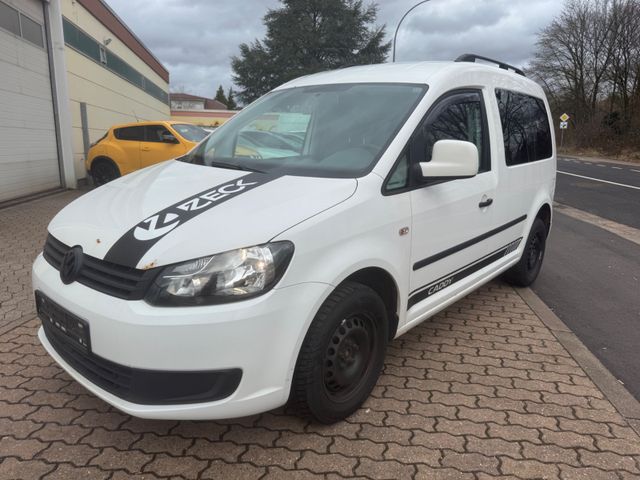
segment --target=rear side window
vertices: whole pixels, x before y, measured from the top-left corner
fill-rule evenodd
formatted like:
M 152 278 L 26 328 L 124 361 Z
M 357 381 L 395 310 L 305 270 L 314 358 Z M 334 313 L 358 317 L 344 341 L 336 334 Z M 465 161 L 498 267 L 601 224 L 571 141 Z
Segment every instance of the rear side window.
M 126 127 L 115 129 L 114 132 L 115 137 L 120 140 L 137 141 L 144 141 L 144 127 L 140 126 L 133 127 Z
M 500 114 L 503 132 L 506 164 L 510 166 L 551 158 L 553 152 L 551 131 L 547 113 L 544 103 L 541 99 L 512 91 L 497 89 L 496 93 Z

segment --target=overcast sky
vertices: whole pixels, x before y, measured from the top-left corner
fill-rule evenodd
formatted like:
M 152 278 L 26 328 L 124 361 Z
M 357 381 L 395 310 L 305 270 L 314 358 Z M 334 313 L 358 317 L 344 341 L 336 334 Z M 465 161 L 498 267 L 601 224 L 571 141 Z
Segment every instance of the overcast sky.
M 239 53 L 238 44 L 263 38 L 265 30 L 261 20 L 269 8 L 278 8 L 278 0 L 107 0 L 110 6 L 128 25 L 170 72 L 171 89 L 204 96 L 213 96 L 218 85 L 232 86 L 230 57 Z M 405 20 L 398 33 L 396 61 L 442 60 L 455 59 L 460 53 L 472 52 L 499 59 L 523 67 L 530 58 L 535 47 L 536 33 L 553 19 L 562 8 L 563 0 L 433 0 L 416 8 Z M 379 0 L 378 24 L 386 24 L 388 39 L 392 38 L 397 23 L 406 10 L 418 0 Z

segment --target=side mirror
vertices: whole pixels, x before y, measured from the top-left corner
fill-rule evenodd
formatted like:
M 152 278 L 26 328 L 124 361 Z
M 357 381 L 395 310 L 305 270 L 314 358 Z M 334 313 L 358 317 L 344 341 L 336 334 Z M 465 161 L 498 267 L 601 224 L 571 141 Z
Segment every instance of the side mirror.
M 470 178 L 477 175 L 479 166 L 479 157 L 478 150 L 475 144 L 466 141 L 452 140 L 441 140 L 436 142 L 433 149 L 431 162 L 421 162 L 420 167 L 423 177 L 427 178 L 446 179 L 451 179 Z
M 168 132 L 166 132 L 162 134 L 162 142 L 165 143 L 170 143 L 175 144 L 179 143 L 178 139 L 172 134 Z

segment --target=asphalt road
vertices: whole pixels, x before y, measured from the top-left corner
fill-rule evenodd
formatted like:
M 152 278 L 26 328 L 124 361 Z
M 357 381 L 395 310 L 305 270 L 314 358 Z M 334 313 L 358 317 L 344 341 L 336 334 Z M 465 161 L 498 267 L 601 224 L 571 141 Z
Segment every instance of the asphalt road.
M 593 225 L 574 219 L 556 211 L 552 233 L 549 240 L 543 269 L 533 289 L 599 359 L 627 388 L 640 401 L 640 246 Z M 621 165 L 578 163 L 561 159 L 558 163 L 558 171 L 636 187 L 636 189 L 559 173 L 555 201 L 640 229 L 640 168 Z
M 636 166 L 631 166 L 600 162 L 589 162 L 564 158 L 559 158 L 555 201 L 565 204 L 620 223 L 640 229 L 640 164 Z

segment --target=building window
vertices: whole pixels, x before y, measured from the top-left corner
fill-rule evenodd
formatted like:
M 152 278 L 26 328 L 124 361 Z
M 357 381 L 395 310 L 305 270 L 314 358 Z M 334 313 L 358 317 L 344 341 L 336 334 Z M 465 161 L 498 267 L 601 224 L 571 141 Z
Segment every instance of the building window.
M 3 2 L 0 2 L 0 27 L 25 40 L 44 49 L 44 41 L 42 25 L 21 13 Z
M 42 29 L 42 25 L 29 18 L 22 14 L 20 14 L 21 30 L 23 38 L 28 41 L 44 49 L 44 42 Z
M 87 34 L 67 19 L 63 17 L 63 27 L 65 44 L 105 67 L 113 73 L 136 86 L 145 92 L 164 103 L 169 105 L 169 98 L 167 92 L 147 78 L 118 56 L 111 51 L 106 49 L 102 44 Z
M 0 27 L 1 27 L 16 35 L 21 36 L 20 27 L 19 15 L 18 11 L 7 5 L 1 2 L 0 3 Z

